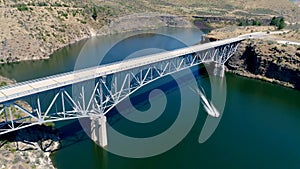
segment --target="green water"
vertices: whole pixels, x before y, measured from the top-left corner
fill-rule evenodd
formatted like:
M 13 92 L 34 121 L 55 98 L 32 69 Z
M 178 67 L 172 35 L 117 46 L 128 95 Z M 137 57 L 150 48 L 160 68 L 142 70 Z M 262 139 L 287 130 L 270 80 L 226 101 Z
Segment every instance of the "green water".
M 227 93 L 225 109 L 220 124 L 209 140 L 202 144 L 197 141 L 207 115 L 203 108 L 199 107 L 197 120 L 188 135 L 177 145 L 169 151 L 153 157 L 137 159 L 123 157 L 109 153 L 96 145 L 89 138 L 81 129 L 81 127 L 76 120 L 57 123 L 56 125 L 60 132 L 63 139 L 61 149 L 52 154 L 53 162 L 58 169 L 80 169 L 84 168 L 91 169 L 157 169 L 164 168 L 212 169 L 229 168 L 246 169 L 261 168 L 265 169 L 300 168 L 300 92 L 283 87 L 255 80 L 244 78 L 230 74 L 226 74 L 227 88 Z M 153 122 L 153 131 L 149 125 L 144 127 L 125 126 L 129 124 L 125 119 L 109 120 L 112 125 L 121 132 L 125 132 L 142 137 L 164 131 L 176 119 L 179 102 L 178 86 L 172 82 L 172 78 L 166 77 L 146 86 L 137 92 L 138 101 L 132 99 L 138 109 L 145 110 L 149 108 L 149 102 L 147 102 L 147 94 L 152 90 L 158 88 L 165 92 L 168 103 L 164 113 L 158 122 Z M 25 62 L 17 64 L 4 65 L 0 67 L 0 74 L 22 81 L 44 76 L 73 70 L 79 52 L 85 41 L 83 41 L 56 52 L 50 60 L 44 61 Z M 187 38 L 186 43 L 190 45 L 200 40 L 201 36 L 198 31 L 168 28 L 160 31 L 166 34 Z M 148 43 L 161 43 L 160 37 L 149 35 L 129 38 L 130 45 L 140 44 L 147 46 Z M 198 67 L 194 67 L 193 71 L 198 84 L 204 87 L 209 95 L 210 85 L 209 78 Z M 125 36 L 121 34 L 108 37 L 97 38 L 96 46 L 109 46 Z M 104 51 L 101 47 L 91 50 L 90 55 L 96 55 Z M 195 99 L 196 94 L 188 94 L 187 98 L 191 100 Z M 178 44 L 168 43 L 166 48 L 170 49 Z M 183 84 L 182 89 L 189 89 L 189 84 Z M 185 113 L 189 115 L 190 109 L 186 109 Z M 120 49 L 127 49 L 126 45 Z M 177 73 L 184 76 L 184 72 Z M 111 58 L 112 61 L 119 58 Z M 190 105 L 191 109 L 195 105 Z
M 208 141 L 202 144 L 198 144 L 198 138 L 206 116 L 206 113 L 200 108 L 196 123 L 186 138 L 175 147 L 163 154 L 148 158 L 139 159 L 125 158 L 109 153 L 95 145 L 84 133 L 79 134 L 80 141 L 69 140 L 62 143 L 64 148 L 55 153 L 54 158 L 57 167 L 62 169 L 73 168 L 84 168 L 135 169 L 144 168 L 148 169 L 157 168 L 213 168 L 217 169 L 222 168 L 242 168 L 246 169 L 261 168 L 276 169 L 289 168 L 300 169 L 300 106 L 299 102 L 300 98 L 300 92 L 271 84 L 254 80 L 239 77 L 231 74 L 227 74 L 227 97 L 225 111 L 220 123 L 216 131 Z M 207 77 L 205 78 L 200 78 L 198 82 L 206 86 L 209 82 Z M 171 92 L 167 94 L 173 98 L 177 95 Z M 166 109 L 172 110 L 172 106 Z M 134 129 L 138 132 L 140 129 Z

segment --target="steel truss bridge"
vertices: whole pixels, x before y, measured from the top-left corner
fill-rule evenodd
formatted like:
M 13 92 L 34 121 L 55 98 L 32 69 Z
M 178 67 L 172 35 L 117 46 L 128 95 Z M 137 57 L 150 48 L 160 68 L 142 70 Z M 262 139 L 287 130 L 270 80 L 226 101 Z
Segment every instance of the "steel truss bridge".
M 0 135 L 38 124 L 57 121 L 81 118 L 87 117 L 96 119 L 105 116 L 112 108 L 131 94 L 143 86 L 165 76 L 194 66 L 206 62 L 214 62 L 218 65 L 223 65 L 235 52 L 240 42 L 252 37 L 248 35 L 202 44 L 166 52 L 155 54 L 99 66 L 56 75 L 19 83 L 0 88 Z M 72 95 L 76 89 L 79 94 Z M 87 89 L 86 84 L 88 83 L 90 87 Z M 75 90 L 73 86 L 77 86 Z

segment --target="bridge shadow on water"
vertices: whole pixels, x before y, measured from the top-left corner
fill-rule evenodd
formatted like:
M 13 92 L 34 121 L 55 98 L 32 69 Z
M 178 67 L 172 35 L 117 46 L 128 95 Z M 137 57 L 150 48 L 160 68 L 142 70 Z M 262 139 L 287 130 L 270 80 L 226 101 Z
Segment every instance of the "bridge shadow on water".
M 63 122 L 58 122 L 63 124 L 58 124 L 63 126 L 57 127 L 60 139 L 64 141 L 63 142 L 60 147 L 60 149 L 63 149 L 73 145 L 79 142 L 85 141 L 90 139 L 83 129 L 79 121 L 80 120 L 73 120 L 69 122 L 66 124 Z M 80 119 L 83 120 L 90 120 L 88 119 Z
M 209 77 L 206 68 L 202 65 L 191 68 L 193 74 L 192 76 L 188 76 L 184 73 L 178 76 L 179 77 L 175 80 L 172 76 L 168 76 L 146 85 L 128 97 L 134 108 L 140 112 L 143 112 L 147 110 L 151 107 L 149 100 L 149 96 L 150 92 L 156 89 L 163 91 L 166 96 L 167 96 L 167 100 L 174 100 L 174 94 L 179 97 L 175 99 L 176 102 L 168 101 L 166 107 L 171 107 L 173 111 L 165 110 L 155 121 L 148 123 L 139 123 L 133 122 L 127 119 L 119 112 L 117 108 L 113 108 L 110 112 L 106 114 L 108 124 L 112 127 L 119 132 L 133 137 L 142 138 L 152 136 L 160 133 L 166 130 L 176 119 L 178 115 L 180 107 L 178 101 L 180 102 L 180 94 L 179 87 L 188 87 L 191 80 L 196 79 Z M 59 135 L 60 139 L 62 139 L 63 143 L 59 149 L 63 149 L 73 145 L 90 139 L 88 132 L 90 132 L 89 123 L 90 125 L 90 118 L 84 118 L 79 120 L 73 120 L 66 122 L 57 122 L 57 128 Z M 128 109 L 126 110 L 130 110 L 133 108 L 128 105 L 124 104 L 121 102 L 119 106 L 122 107 L 122 111 Z M 126 111 L 128 113 L 136 113 L 136 111 Z M 178 80 L 181 84 L 176 84 Z M 171 95 L 167 94 L 169 93 L 174 93 Z M 160 126 L 154 128 L 152 126 Z M 172 97 L 172 99 L 168 98 L 168 97 Z M 121 125 L 118 123 L 122 123 Z
M 53 150 L 48 150 L 48 149 L 53 143 L 54 142 L 60 141 L 60 136 L 59 138 L 58 130 L 56 129 L 52 126 L 47 126 L 43 124 L 41 125 L 36 125 L 32 126 L 19 130 L 4 134 L 5 135 L 0 135 L 0 147 L 4 146 L 7 142 L 15 142 L 17 150 L 22 151 L 24 151 L 39 148 L 35 146 L 35 142 L 39 146 L 41 150 L 47 152 Z M 21 150 L 18 145 L 19 145 L 18 142 L 21 142 L 29 146 L 25 149 Z M 50 141 L 50 143 L 45 146 L 44 146 L 43 142 L 45 141 Z M 20 123 L 15 123 L 14 126 L 23 125 Z
M 180 108 L 178 101 L 180 102 L 179 86 L 182 87 L 189 85 L 189 82 L 194 79 L 206 78 L 208 75 L 206 68 L 202 65 L 191 68 L 193 75 L 187 77 L 185 73 L 179 75 L 176 80 L 170 75 L 146 85 L 131 95 L 127 98 L 132 104 L 134 109 L 139 111 L 137 113 L 146 111 L 152 107 L 149 101 L 149 95 L 151 91 L 158 89 L 162 91 L 166 96 L 168 101 L 166 107 L 172 107 L 172 110 L 165 110 L 155 121 L 148 123 L 136 123 L 127 119 L 114 107 L 106 116 L 109 125 L 121 133 L 135 137 L 147 137 L 161 133 L 169 127 L 176 119 Z M 37 125 L 26 128 L 0 136 L 0 146 L 3 146 L 7 142 L 21 142 L 32 145 L 32 143 L 47 140 L 58 141 L 62 140 L 59 149 L 63 149 L 83 141 L 90 140 L 89 134 L 90 130 L 89 126 L 90 122 L 90 118 L 83 118 L 85 119 L 64 121 L 55 123 L 55 129 L 53 126 Z M 124 109 L 132 110 L 131 105 L 127 105 L 122 102 L 118 104 Z M 174 96 L 178 96 L 174 102 L 168 100 L 174 100 Z M 23 124 L 14 123 L 15 127 Z M 136 111 L 129 111 L 126 113 L 136 113 Z M 121 121 L 122 125 L 117 124 Z M 159 126 L 154 129 L 153 126 Z M 173 95 L 169 95 L 169 93 L 173 93 Z M 176 83 L 180 81 L 180 84 Z M 173 98 L 167 98 L 172 96 Z

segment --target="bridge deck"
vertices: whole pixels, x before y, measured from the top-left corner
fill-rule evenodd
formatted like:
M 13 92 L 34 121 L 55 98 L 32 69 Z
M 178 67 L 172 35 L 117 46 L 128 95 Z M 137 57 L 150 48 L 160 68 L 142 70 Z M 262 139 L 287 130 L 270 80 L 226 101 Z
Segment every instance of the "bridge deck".
M 142 66 L 147 65 L 169 59 L 178 57 L 184 55 L 193 53 L 232 43 L 241 41 L 246 39 L 251 36 L 240 36 L 234 38 L 217 41 L 204 44 L 196 45 L 180 49 L 145 56 L 141 57 L 113 63 L 89 68 L 66 73 L 56 75 L 38 79 L 19 83 L 12 85 L 0 88 L 0 103 L 9 101 L 26 96 L 57 88 L 62 87 L 98 77 L 107 75 L 122 71 L 131 69 Z

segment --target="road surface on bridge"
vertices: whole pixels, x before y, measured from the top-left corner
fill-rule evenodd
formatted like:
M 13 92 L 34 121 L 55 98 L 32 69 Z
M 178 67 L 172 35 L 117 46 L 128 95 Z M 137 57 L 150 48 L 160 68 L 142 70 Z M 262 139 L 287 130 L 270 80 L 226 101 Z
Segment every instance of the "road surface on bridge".
M 70 72 L 56 75 L 19 83 L 12 85 L 7 86 L 0 88 L 0 103 L 4 103 L 16 99 L 49 90 L 66 86 L 81 82 L 99 77 L 104 76 L 118 72 L 128 70 L 142 66 L 147 65 L 158 62 L 197 52 L 202 51 L 224 45 L 241 41 L 251 38 L 258 38 L 267 34 L 263 32 L 257 32 L 255 33 L 242 35 L 237 37 L 208 43 L 196 45 L 180 49 L 144 56 L 104 65 L 102 65 L 85 69 Z

